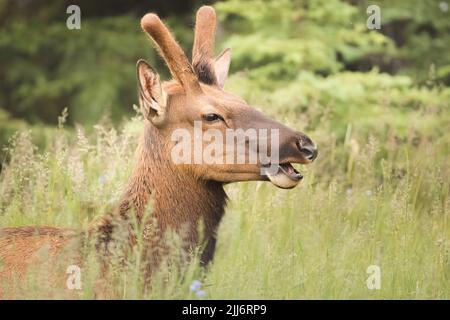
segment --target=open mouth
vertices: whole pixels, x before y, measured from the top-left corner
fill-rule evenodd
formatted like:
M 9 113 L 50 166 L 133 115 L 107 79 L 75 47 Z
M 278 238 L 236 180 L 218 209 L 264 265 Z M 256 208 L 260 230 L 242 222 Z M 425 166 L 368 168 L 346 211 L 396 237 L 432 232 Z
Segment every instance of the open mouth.
M 291 163 L 280 163 L 276 167 L 272 166 L 266 167 L 265 174 L 272 183 L 278 187 L 288 189 L 295 187 L 303 177 L 303 175 L 293 167 Z

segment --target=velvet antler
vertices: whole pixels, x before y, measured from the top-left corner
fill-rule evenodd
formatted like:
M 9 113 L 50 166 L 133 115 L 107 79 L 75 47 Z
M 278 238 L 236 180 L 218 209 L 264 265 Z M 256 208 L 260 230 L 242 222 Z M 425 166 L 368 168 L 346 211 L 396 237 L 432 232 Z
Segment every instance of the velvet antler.
M 192 64 L 199 79 L 204 83 L 212 85 L 217 85 L 217 80 L 214 68 L 214 49 L 216 25 L 216 14 L 214 9 L 210 6 L 202 6 L 197 12 L 196 18 L 194 42 L 192 54 Z
M 201 93 L 202 91 L 199 84 L 198 79 L 184 52 L 170 32 L 156 14 L 149 13 L 144 16 L 141 21 L 141 28 L 148 33 L 153 40 L 160 52 L 170 70 L 172 75 L 183 87 L 187 94 L 197 95 Z

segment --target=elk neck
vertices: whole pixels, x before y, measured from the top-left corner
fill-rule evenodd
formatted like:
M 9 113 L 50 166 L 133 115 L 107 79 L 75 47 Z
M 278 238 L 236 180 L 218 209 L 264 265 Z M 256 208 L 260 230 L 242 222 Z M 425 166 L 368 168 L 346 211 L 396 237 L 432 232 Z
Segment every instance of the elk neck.
M 161 227 L 179 228 L 186 224 L 196 226 L 200 218 L 204 218 L 219 213 L 223 213 L 227 198 L 221 182 L 200 180 L 187 170 L 182 169 L 171 161 L 169 142 L 164 139 L 153 125 L 147 122 L 138 147 L 136 164 L 127 188 L 118 208 L 119 212 L 122 217 L 129 215 L 130 209 L 134 211 L 140 222 L 147 209 L 147 205 L 151 202 L 151 216 L 158 220 Z

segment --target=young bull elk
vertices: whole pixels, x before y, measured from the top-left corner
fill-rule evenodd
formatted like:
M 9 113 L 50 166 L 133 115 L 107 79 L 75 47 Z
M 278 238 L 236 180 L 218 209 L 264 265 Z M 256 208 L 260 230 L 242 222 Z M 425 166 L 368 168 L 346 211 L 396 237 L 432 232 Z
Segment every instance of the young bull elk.
M 182 240 L 183 251 L 187 251 L 199 245 L 203 248 L 201 259 L 202 265 L 210 262 L 214 255 L 218 227 L 223 215 L 227 197 L 224 191 L 224 184 L 242 181 L 269 181 L 281 188 L 294 188 L 303 177 L 290 163 L 310 163 L 317 157 L 317 148 L 310 138 L 304 134 L 275 121 L 248 105 L 245 101 L 223 90 L 230 64 L 231 54 L 229 48 L 214 59 L 214 43 L 216 16 L 213 7 L 203 6 L 197 13 L 191 64 L 167 28 L 155 14 L 146 14 L 141 21 L 142 29 L 150 36 L 170 70 L 174 80 L 161 83 L 158 75 L 143 59 L 137 62 L 137 71 L 140 105 L 145 121 L 145 128 L 137 150 L 137 162 L 127 188 L 116 210 L 102 218 L 101 222 L 91 227 L 88 233 L 65 229 L 45 227 L 0 228 L 0 281 L 26 270 L 36 251 L 46 244 L 54 254 L 84 238 L 86 234 L 94 238 L 99 255 L 106 256 L 115 239 L 116 230 L 127 230 L 129 243 L 134 245 L 137 234 L 130 221 L 134 218 L 145 228 L 143 258 L 146 263 L 146 272 L 157 266 L 164 252 L 164 233 L 168 231 L 177 232 Z M 278 130 L 278 159 L 270 158 L 269 164 L 258 161 L 254 163 L 221 162 L 213 163 L 174 163 L 172 151 L 179 141 L 173 139 L 173 133 L 180 128 L 189 133 L 192 145 L 199 143 L 194 124 L 200 122 L 202 134 L 212 129 L 224 135 L 230 130 Z M 144 219 L 146 207 L 151 199 L 152 205 L 150 218 Z M 199 223 L 203 224 L 203 236 L 199 236 Z M 206 142 L 201 140 L 200 145 L 206 148 Z M 225 156 L 225 152 L 214 157 Z M 223 142 L 223 150 L 228 146 Z M 273 170 L 265 170 L 270 166 Z

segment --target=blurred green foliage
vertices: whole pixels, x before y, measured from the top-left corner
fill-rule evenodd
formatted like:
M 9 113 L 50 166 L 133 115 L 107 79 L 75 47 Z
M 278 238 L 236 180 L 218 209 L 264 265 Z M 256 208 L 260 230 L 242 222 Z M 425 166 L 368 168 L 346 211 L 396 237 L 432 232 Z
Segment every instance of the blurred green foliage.
M 136 102 L 135 63 L 140 58 L 146 58 L 154 62 L 157 61 L 155 53 L 139 26 L 139 18 L 147 9 L 136 9 L 136 1 L 132 1 L 125 6 L 119 1 L 112 1 L 106 9 L 101 3 L 94 5 L 85 0 L 79 3 L 81 10 L 81 30 L 69 30 L 66 26 L 66 8 L 70 3 L 59 1 L 46 2 L 38 1 L 33 5 L 25 1 L 1 1 L 0 14 L 4 18 L 0 38 L 0 52 L 2 81 L 0 85 L 0 107 L 6 110 L 15 117 L 23 118 L 30 122 L 42 121 L 53 124 L 64 107 L 70 107 L 70 122 L 95 123 L 103 114 L 109 113 L 116 122 L 128 111 L 132 110 L 131 105 Z M 163 7 L 162 1 L 154 1 L 150 8 Z M 178 34 L 179 27 L 173 30 Z M 173 11 L 177 9 L 175 1 Z
M 416 83 L 433 85 L 437 82 L 450 85 L 450 57 L 448 53 L 450 48 L 450 2 L 441 0 L 430 0 L 426 1 L 414 0 L 407 1 L 397 0 L 383 0 L 375 2 L 381 7 L 383 24 L 381 32 L 395 41 L 396 51 L 394 55 L 390 57 L 390 71 L 411 75 Z M 363 9 L 374 2 L 365 0 L 360 2 L 359 6 Z
M 115 109 L 111 106 L 130 105 L 132 101 L 128 98 L 135 87 L 133 82 L 134 72 L 133 64 L 145 46 L 145 39 L 139 31 L 135 19 L 129 17 L 84 20 L 81 31 L 68 31 L 63 24 L 53 24 L 49 26 L 38 24 L 31 29 L 22 21 L 13 22 L 1 38 L 1 51 L 8 51 L 10 65 L 4 72 L 4 86 L 8 86 L 6 93 L 6 97 L 2 97 L 2 103 L 12 113 L 32 121 L 39 119 L 55 122 L 61 108 L 70 106 L 75 121 L 95 121 L 107 107 L 114 115 L 124 113 L 119 109 Z
M 344 69 L 346 65 L 369 54 L 388 52 L 393 49 L 391 40 L 376 32 L 370 32 L 366 27 L 366 15 L 359 12 L 358 8 L 342 1 L 337 0 L 325 1 L 321 0 L 307 1 L 263 1 L 254 0 L 250 1 L 229 1 L 216 4 L 223 21 L 228 28 L 230 35 L 227 40 L 227 45 L 233 48 L 233 66 L 235 70 L 248 69 L 255 72 L 258 79 L 264 78 L 287 80 L 294 78 L 301 71 L 310 71 L 323 75 L 328 75 L 336 73 Z M 267 81 L 261 85 L 272 83 Z
M 229 35 L 223 44 L 233 48 L 233 70 L 235 71 L 226 88 L 241 95 L 253 103 L 262 106 L 274 116 L 285 116 L 294 123 L 299 119 L 307 131 L 320 127 L 328 134 L 344 140 L 349 128 L 367 138 L 371 135 L 383 139 L 394 134 L 400 140 L 411 138 L 424 139 L 444 136 L 450 124 L 449 104 L 450 91 L 443 79 L 429 78 L 426 69 L 430 68 L 432 55 L 413 63 L 402 62 L 403 49 L 396 45 L 397 39 L 366 27 L 366 6 L 338 0 L 290 1 L 233 1 L 221 2 L 216 5 Z M 388 2 L 380 3 L 383 31 L 384 23 L 388 25 L 398 17 L 402 17 L 404 5 Z M 449 55 L 441 54 L 438 59 L 432 60 L 436 68 L 442 66 Z M 404 63 L 406 67 L 397 72 L 388 66 Z M 440 24 L 442 34 L 450 26 L 449 19 Z M 410 75 L 421 74 L 426 80 L 422 81 Z M 435 12 L 434 1 L 430 1 L 428 8 Z M 409 34 L 408 40 L 414 39 L 418 34 Z M 432 48 L 420 48 L 423 54 Z M 383 21 L 384 11 L 390 20 Z M 410 54 L 408 62 L 416 59 Z M 419 6 L 425 11 L 427 6 Z M 409 4 L 414 7 L 413 1 Z
M 228 84 L 229 90 L 243 95 L 252 103 L 275 106 L 268 112 L 285 113 L 293 112 L 313 127 L 327 111 L 333 114 L 332 128 L 342 137 L 349 123 L 357 120 L 365 131 L 395 128 L 404 133 L 415 121 L 419 127 L 445 127 L 449 123 L 448 117 L 420 118 L 423 111 L 432 108 L 436 114 L 442 114 L 448 108 L 450 76 L 449 35 L 450 23 L 447 1 L 376 1 L 381 8 L 382 30 L 369 30 L 366 26 L 368 1 L 343 0 L 273 1 L 251 0 L 245 1 L 229 0 L 215 3 L 220 22 L 218 30 L 219 46 L 233 48 L 232 76 Z M 13 131 L 31 124 L 39 131 L 42 125 L 55 125 L 58 116 L 65 107 L 69 108 L 69 124 L 80 123 L 91 125 L 107 114 L 116 124 L 125 115 L 130 115 L 136 102 L 135 61 L 140 58 L 148 59 L 166 79 L 167 70 L 139 27 L 139 19 L 145 12 L 154 11 L 162 15 L 186 51 L 190 55 L 194 12 L 204 1 L 194 1 L 110 1 L 107 5 L 85 1 L 24 1 L 0 0 L 0 76 L 0 144 L 4 144 Z M 68 30 L 66 26 L 68 4 L 78 4 L 81 9 L 81 30 Z

